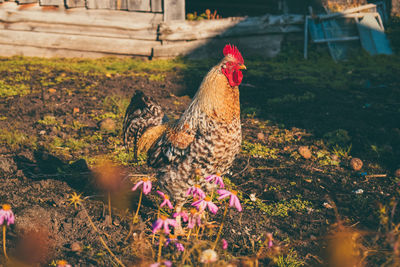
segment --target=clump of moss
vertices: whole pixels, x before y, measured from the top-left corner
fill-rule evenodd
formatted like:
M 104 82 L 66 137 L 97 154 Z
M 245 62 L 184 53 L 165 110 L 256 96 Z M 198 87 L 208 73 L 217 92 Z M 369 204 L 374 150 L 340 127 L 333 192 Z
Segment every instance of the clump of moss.
M 27 85 L 22 83 L 18 83 L 14 85 L 10 84 L 5 81 L 0 79 L 0 97 L 4 97 L 17 96 L 17 95 L 21 96 L 26 95 L 30 93 L 30 87 Z
M 287 200 L 283 200 L 279 202 L 270 204 L 266 204 L 262 202 L 262 201 L 258 199 L 254 202 L 245 201 L 246 207 L 252 208 L 250 207 L 252 206 L 264 212 L 269 216 L 287 217 L 289 212 L 293 211 L 296 212 L 306 212 L 312 208 L 312 203 L 306 200 L 302 200 L 300 196 L 296 196 L 298 197 L 293 199 Z
M 259 143 L 253 143 L 246 141 L 244 141 L 242 145 L 242 153 L 245 154 L 258 158 L 269 158 L 276 159 L 277 157 L 277 149 L 271 148 L 270 148 Z
M 36 140 L 37 140 L 35 136 L 29 136 L 17 130 L 12 130 L 0 129 L 0 143 L 5 145 L 8 148 L 14 151 L 20 148 L 25 147 L 31 148 L 34 149 L 37 147 Z

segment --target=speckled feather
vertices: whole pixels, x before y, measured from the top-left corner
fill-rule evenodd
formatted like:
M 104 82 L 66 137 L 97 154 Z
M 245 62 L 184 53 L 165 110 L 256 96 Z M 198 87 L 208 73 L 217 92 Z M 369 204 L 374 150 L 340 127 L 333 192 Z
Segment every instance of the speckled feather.
M 133 148 L 134 153 L 136 159 L 138 150 L 137 147 L 139 140 L 146 130 L 152 127 L 157 126 L 162 124 L 164 117 L 164 113 L 159 105 L 155 103 L 155 101 L 149 97 L 145 96 L 143 92 L 138 90 L 134 94 L 126 111 L 123 123 L 123 138 L 124 144 L 128 149 Z

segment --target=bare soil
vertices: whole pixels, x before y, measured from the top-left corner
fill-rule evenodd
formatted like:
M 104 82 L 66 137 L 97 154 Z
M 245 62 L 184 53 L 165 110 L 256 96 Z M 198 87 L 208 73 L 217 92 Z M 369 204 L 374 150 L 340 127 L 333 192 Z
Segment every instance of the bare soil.
M 243 138 L 247 142 L 261 146 L 247 148 L 238 156 L 227 178 L 240 193 L 244 209 L 242 214 L 230 209 L 222 235 L 230 244 L 228 253 L 240 257 L 232 260 L 238 262 L 255 256 L 268 233 L 273 233 L 275 246 L 286 256 L 291 251 L 296 251 L 296 260 L 312 266 L 327 266 L 326 235 L 340 223 L 362 233 L 364 247 L 390 251 L 393 243 L 387 241 L 389 231 L 381 220 L 385 216 L 393 223 L 399 222 L 397 205 L 398 187 L 394 172 L 400 165 L 400 76 L 394 76 L 384 84 L 368 81 L 343 91 L 317 85 L 313 89 L 306 84 L 296 83 L 291 77 L 278 79 L 268 76 L 254 76 L 248 75 L 241 88 Z M 139 194 L 130 192 L 132 184 L 127 178 L 120 189 L 112 194 L 113 209 L 112 222 L 108 218 L 106 195 L 96 184 L 89 159 L 97 155 L 121 152 L 121 143 L 115 143 L 120 137 L 121 119 L 116 117 L 115 131 L 105 132 L 100 129 L 100 120 L 95 117 L 109 111 L 103 101 L 109 96 L 117 96 L 121 99 L 129 98 L 137 88 L 156 99 L 171 118 L 175 118 L 183 112 L 205 72 L 192 73 L 188 82 L 186 72 L 168 72 L 162 81 L 152 81 L 143 76 L 117 75 L 85 77 L 86 84 L 97 84 L 93 90 L 84 91 L 80 80 L 68 81 L 27 95 L 0 98 L 0 113 L 8 118 L 0 121 L 0 130 L 16 130 L 35 140 L 33 145 L 27 141 L 13 146 L 6 144 L 0 148 L 0 203 L 11 203 L 17 222 L 7 230 L 7 248 L 11 257 L 29 264 L 38 262 L 44 266 L 60 259 L 65 259 L 74 266 L 111 266 L 116 263 L 100 242 L 99 235 L 105 239 L 109 247 L 126 266 L 134 266 L 153 257 L 155 248 L 148 243 L 151 223 L 157 210 L 151 199 L 144 198 L 140 224 L 133 226 L 131 220 Z M 91 145 L 71 149 L 48 145 L 56 138 L 80 140 L 97 134 L 102 137 L 87 142 Z M 101 234 L 94 231 L 82 207 L 75 208 L 67 199 L 74 191 L 87 197 L 82 203 Z M 145 173 L 151 171 L 144 165 L 136 166 L 132 163 L 120 168 L 125 175 L 132 173 Z M 48 116 L 54 117 L 59 124 L 68 125 L 78 122 L 85 126 L 75 127 L 59 127 L 38 122 Z M 368 266 L 387 262 L 388 256 L 376 253 L 368 257 Z M 362 170 L 356 171 L 351 168 L 350 159 L 358 156 L 363 162 Z M 302 146 L 307 146 L 312 154 L 310 159 L 303 158 L 297 150 Z M 262 265 L 273 263 L 263 250 L 259 255 Z M 352 144 L 347 155 L 334 152 L 334 148 L 344 150 Z M 386 214 L 379 208 L 383 206 L 387 207 Z M 344 129 L 350 138 L 344 134 L 337 129 Z M 220 212 L 213 220 L 220 221 Z M 66 77 L 77 74 L 65 72 Z M 39 88 L 38 84 L 32 84 L 32 88 Z M 284 97 L 293 94 L 295 99 Z

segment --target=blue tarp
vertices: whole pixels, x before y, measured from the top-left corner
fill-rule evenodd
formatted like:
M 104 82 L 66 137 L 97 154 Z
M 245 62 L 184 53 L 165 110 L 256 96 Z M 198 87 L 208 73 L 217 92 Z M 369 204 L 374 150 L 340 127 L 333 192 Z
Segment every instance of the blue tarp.
M 383 26 L 379 24 L 375 16 L 371 14 L 367 14 L 361 19 L 357 25 L 359 31 L 361 44 L 364 49 L 371 55 L 381 54 L 385 54 L 389 55 L 393 54 L 389 41 L 384 33 Z
M 322 20 L 317 20 L 309 19 L 308 24 L 308 29 L 312 40 L 316 40 L 348 37 L 355 36 L 359 36 L 360 40 L 352 41 L 328 42 L 328 45 L 332 58 L 336 61 L 342 60 L 347 58 L 353 49 L 360 49 L 360 44 L 368 52 L 373 55 L 380 54 L 393 54 L 390 44 L 383 30 L 383 25 L 379 24 L 374 14 L 372 13 L 366 15 L 358 22 L 351 18 L 335 17 L 337 18 Z

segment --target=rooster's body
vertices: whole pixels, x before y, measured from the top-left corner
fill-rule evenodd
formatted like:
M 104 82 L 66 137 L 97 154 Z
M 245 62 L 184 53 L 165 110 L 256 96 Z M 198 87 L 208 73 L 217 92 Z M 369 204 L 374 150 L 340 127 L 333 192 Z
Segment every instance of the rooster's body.
M 225 58 L 219 64 L 212 68 L 204 79 L 192 102 L 178 121 L 174 124 L 170 125 L 162 123 L 164 115 L 158 105 L 140 92 L 136 92 L 126 113 L 124 123 L 124 141 L 129 144 L 129 140 L 133 141 L 135 153 L 148 150 L 148 164 L 157 169 L 157 177 L 161 189 L 167 192 L 175 201 L 182 202 L 187 198 L 185 194 L 188 188 L 197 184 L 206 186 L 205 179 L 196 179 L 196 175 L 202 177 L 218 173 L 223 175 L 229 169 L 236 155 L 240 150 L 242 136 L 241 131 L 239 93 L 238 87 L 242 78 L 242 74 L 239 69 L 244 68 L 243 61 L 237 48 L 229 46 L 230 50 L 224 49 Z M 232 61 L 237 63 L 238 68 L 232 65 Z

